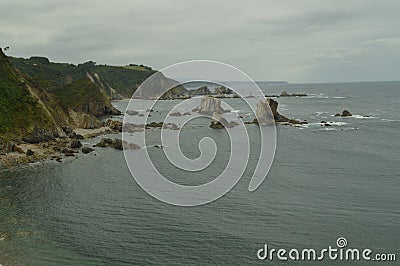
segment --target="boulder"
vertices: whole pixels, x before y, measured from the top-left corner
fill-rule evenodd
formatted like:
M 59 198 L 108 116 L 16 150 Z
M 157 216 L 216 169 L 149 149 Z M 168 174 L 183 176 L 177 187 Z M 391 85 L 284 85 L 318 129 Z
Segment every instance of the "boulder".
M 35 154 L 34 151 L 33 151 L 30 149 L 28 149 L 26 153 L 27 156 L 33 156 Z
M 105 128 L 106 127 L 110 127 L 109 128 L 115 131 L 122 132 L 123 123 L 120 121 L 109 119 L 104 123 Z
M 75 153 L 77 153 L 79 152 L 72 149 L 67 148 L 63 148 L 61 151 L 61 153 L 62 153 L 66 156 L 74 156 Z
M 127 114 L 131 116 L 135 116 L 139 114 L 139 112 L 134 110 L 127 110 L 126 113 Z
M 81 147 L 82 147 L 82 143 L 78 140 L 76 139 L 74 139 L 70 142 L 69 147 L 73 149 L 77 149 Z
M 89 147 L 82 147 L 81 151 L 83 152 L 81 153 L 87 154 L 94 151 L 94 149 Z
M 140 149 L 140 146 L 136 144 L 127 142 L 128 141 L 123 141 L 120 139 L 114 139 L 106 138 L 102 138 L 100 142 L 95 145 L 97 147 L 110 147 L 115 149 L 122 150 L 125 148 L 127 149 L 134 150 Z
M 175 113 L 171 113 L 170 116 L 181 116 L 183 115 L 179 112 L 173 112 Z
M 344 117 L 352 116 L 352 114 L 347 110 L 343 110 L 341 116 Z

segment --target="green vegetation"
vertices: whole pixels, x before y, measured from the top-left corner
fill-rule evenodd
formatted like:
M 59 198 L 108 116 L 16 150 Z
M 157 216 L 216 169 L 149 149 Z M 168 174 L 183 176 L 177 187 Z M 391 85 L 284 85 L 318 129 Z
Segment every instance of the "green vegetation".
M 77 65 L 65 63 L 56 63 L 50 62 L 46 57 L 32 57 L 29 59 L 10 57 L 10 59 L 14 66 L 29 77 L 35 85 L 44 88 L 48 91 L 54 90 L 81 79 L 85 77 L 87 73 L 91 74 L 96 73 L 99 75 L 104 85 L 107 87 L 105 91 L 109 97 L 112 95 L 110 87 L 116 90 L 118 94 L 122 95 L 123 97 L 130 98 L 140 84 L 147 78 L 156 72 L 149 67 L 142 65 L 138 65 L 132 64 L 128 66 L 116 66 L 98 65 L 92 61 Z
M 63 108 L 66 110 L 70 108 L 77 112 L 89 113 L 99 117 L 100 116 L 105 115 L 104 110 L 110 110 L 113 108 L 110 103 L 106 95 L 101 91 L 97 85 L 88 78 L 83 78 L 61 88 L 56 89 L 51 92 L 58 99 L 61 106 Z
M 4 55 L 0 49 L 0 138 L 6 138 L 18 137 L 24 134 L 30 133 L 39 128 L 49 129 L 52 125 L 52 120 L 37 98 L 33 97 L 28 88 L 29 82 L 19 73 L 15 70 L 5 55 Z

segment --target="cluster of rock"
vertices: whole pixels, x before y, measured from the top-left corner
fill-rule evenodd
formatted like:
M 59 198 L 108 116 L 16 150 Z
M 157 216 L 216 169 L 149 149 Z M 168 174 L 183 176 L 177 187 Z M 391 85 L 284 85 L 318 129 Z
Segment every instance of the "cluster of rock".
M 203 86 L 201 87 L 190 91 L 190 95 L 208 95 L 212 94 L 210 90 L 207 86 Z
M 179 113 L 181 112 L 174 112 L 169 115 L 171 116 L 184 116 L 191 115 L 191 113 L 189 112 Z
M 219 86 L 221 87 L 216 87 L 214 90 L 214 94 L 219 95 L 233 94 L 233 91 L 230 89 L 224 86 Z
M 99 143 L 96 144 L 95 147 L 109 147 L 120 150 L 127 149 L 133 150 L 137 150 L 141 148 L 139 145 L 125 141 L 124 141 L 120 139 L 102 138 Z
M 265 97 L 273 97 L 277 98 L 282 97 L 304 97 L 308 96 L 307 94 L 303 93 L 295 93 L 289 94 L 288 92 L 284 91 L 282 91 L 280 95 L 265 95 Z

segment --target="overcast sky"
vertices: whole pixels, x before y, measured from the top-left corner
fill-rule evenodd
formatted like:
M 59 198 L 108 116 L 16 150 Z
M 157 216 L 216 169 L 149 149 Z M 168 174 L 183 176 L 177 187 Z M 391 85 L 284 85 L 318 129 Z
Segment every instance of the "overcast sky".
M 46 0 L 25 1 L 11 0 L 0 0 L 0 47 L 10 46 L 9 55 L 25 57 L 44 55 L 53 61 L 78 63 L 92 60 L 101 63 L 123 65 L 130 63 L 142 63 L 157 69 L 179 62 L 194 59 L 207 59 L 220 61 L 233 65 L 257 80 L 286 80 L 290 82 L 318 82 L 378 80 L 400 80 L 400 1 L 365 1 L 321 1 L 265 1 L 203 0 L 199 1 L 179 0 L 130 0 L 122 1 L 70 0 L 66 1 Z

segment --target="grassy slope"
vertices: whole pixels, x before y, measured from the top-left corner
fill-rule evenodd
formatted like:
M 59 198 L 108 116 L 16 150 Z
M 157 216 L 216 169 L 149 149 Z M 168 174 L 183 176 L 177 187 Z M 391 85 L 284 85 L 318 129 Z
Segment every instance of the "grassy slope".
M 40 59 L 36 58 L 24 59 L 11 57 L 10 59 L 16 68 L 31 78 L 35 84 L 49 90 L 55 89 L 66 85 L 74 81 L 80 80 L 86 76 L 86 72 L 93 73 L 97 73 L 101 78 L 103 82 L 105 82 L 119 93 L 125 97 L 131 97 L 138 85 L 144 81 L 148 77 L 152 75 L 155 71 L 148 67 L 142 66 L 132 66 L 122 67 L 116 66 L 96 65 L 87 63 L 76 66 L 71 64 L 46 62 L 45 58 Z
M 106 107 L 111 109 L 112 107 L 106 95 L 102 93 L 98 86 L 94 83 L 88 78 L 83 78 L 63 87 L 50 91 L 58 100 L 61 106 L 65 109 L 70 108 L 77 112 L 91 113 L 96 116 L 103 116 L 103 109 Z
M 41 128 L 48 129 L 52 127 L 52 120 L 46 112 L 43 107 L 36 98 L 32 96 L 26 84 L 28 83 L 20 73 L 15 70 L 9 60 L 0 49 L 0 137 L 5 138 L 17 138 L 25 134 L 33 132 L 36 129 Z

